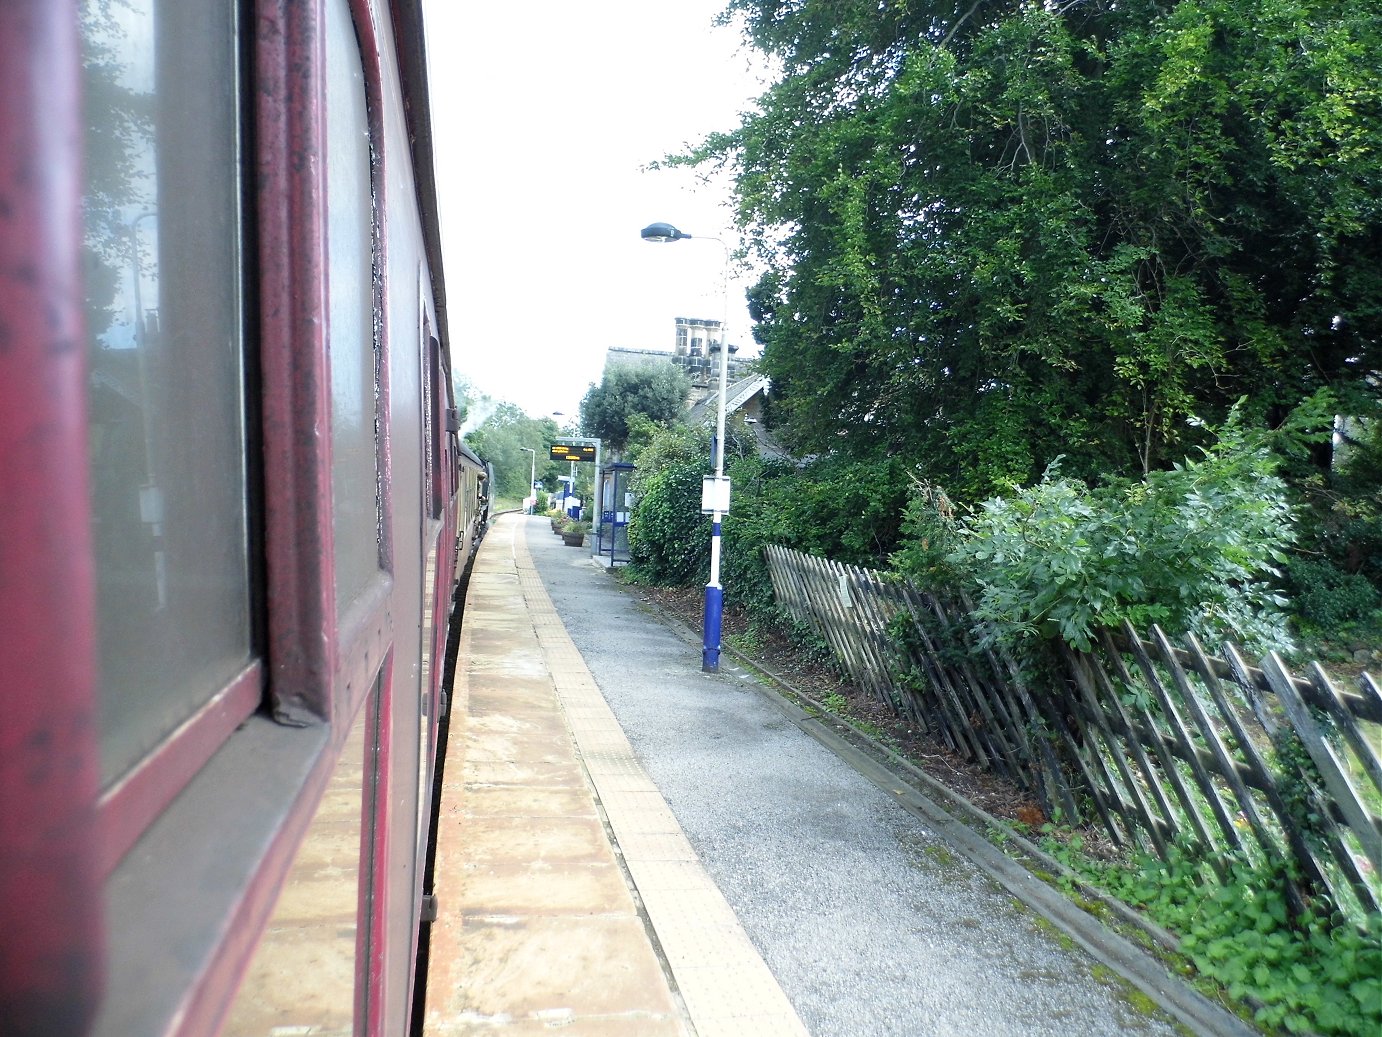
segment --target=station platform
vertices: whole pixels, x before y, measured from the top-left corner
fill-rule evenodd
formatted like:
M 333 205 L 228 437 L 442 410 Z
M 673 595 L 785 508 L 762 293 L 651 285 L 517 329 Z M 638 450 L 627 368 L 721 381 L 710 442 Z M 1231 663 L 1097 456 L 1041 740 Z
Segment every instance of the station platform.
M 491 527 L 473 565 L 461 634 L 440 807 L 424 1036 L 511 1035 L 746 1037 L 970 1037 L 1245 1035 L 1254 1032 L 1012 861 L 897 775 L 838 745 L 824 717 L 791 701 L 725 655 L 718 674 L 702 674 L 699 636 L 656 612 L 584 550 L 562 546 L 544 518 L 505 514 Z
M 506 514 L 489 532 L 473 566 L 460 642 L 438 834 L 435 889 L 440 909 L 432 926 L 425 1034 L 436 1037 L 466 1034 L 663 1035 L 806 1035 L 806 1029 L 688 842 L 662 795 L 644 772 L 543 587 L 526 542 L 527 530 L 546 523 Z

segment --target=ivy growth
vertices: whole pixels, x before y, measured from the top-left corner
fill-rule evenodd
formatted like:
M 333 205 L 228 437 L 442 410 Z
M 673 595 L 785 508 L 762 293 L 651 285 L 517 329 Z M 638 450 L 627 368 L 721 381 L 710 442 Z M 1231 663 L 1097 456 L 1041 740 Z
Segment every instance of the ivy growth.
M 1199 975 L 1210 980 L 1251 1013 L 1255 1023 L 1269 1030 L 1360 1037 L 1382 1033 L 1382 914 L 1372 913 L 1359 925 L 1316 905 L 1292 917 L 1282 863 L 1232 857 L 1218 873 L 1205 862 L 1204 855 L 1178 845 L 1171 847 L 1167 862 L 1149 854 L 1138 854 L 1129 862 L 1098 861 L 1082 853 L 1080 838 L 1046 824 L 1041 848 L 1097 887 L 1142 910 L 1154 921 L 1180 936 L 1180 949 Z

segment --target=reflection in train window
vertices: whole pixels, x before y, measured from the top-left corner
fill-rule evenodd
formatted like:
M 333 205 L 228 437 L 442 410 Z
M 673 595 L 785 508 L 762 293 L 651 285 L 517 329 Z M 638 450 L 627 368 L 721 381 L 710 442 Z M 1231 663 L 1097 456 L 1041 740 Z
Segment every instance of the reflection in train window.
M 327 65 L 327 162 L 329 273 L 329 323 L 332 413 L 332 480 L 337 604 L 343 607 L 356 598 L 379 570 L 379 521 L 376 428 L 377 357 L 375 348 L 373 264 L 373 201 L 367 104 L 359 48 L 347 2 L 335 0 L 326 7 Z
M 362 817 L 373 806 L 372 781 L 365 762 L 375 755 L 365 749 L 373 743 L 379 697 L 376 691 L 365 701 L 291 870 L 222 1033 L 224 1037 L 262 1037 L 273 1034 L 312 1034 L 321 1037 L 350 1037 L 364 988 L 357 983 L 364 944 L 358 917 L 360 897 L 362 843 Z
M 93 506 L 97 569 L 104 781 L 110 785 L 243 670 L 251 654 L 247 520 L 237 112 L 238 78 L 233 4 L 200 0 L 174 4 L 137 0 L 116 4 L 87 0 L 81 14 L 85 118 L 84 253 Z

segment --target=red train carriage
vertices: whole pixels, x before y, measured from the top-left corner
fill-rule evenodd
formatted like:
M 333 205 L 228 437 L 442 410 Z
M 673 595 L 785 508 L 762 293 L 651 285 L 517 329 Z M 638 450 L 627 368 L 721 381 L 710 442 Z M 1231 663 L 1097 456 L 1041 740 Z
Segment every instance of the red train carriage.
M 483 526 L 484 469 L 457 439 L 432 170 L 420 0 L 7 0 L 0 8 L 0 675 L 0 1031 L 8 1035 L 316 1033 L 397 1034 L 408 1028 L 444 648 L 455 576 Z

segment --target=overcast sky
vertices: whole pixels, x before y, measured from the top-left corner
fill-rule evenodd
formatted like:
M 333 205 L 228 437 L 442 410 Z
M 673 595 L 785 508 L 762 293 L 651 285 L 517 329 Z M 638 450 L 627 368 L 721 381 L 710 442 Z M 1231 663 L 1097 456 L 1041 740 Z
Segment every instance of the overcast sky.
M 457 371 L 478 389 L 540 418 L 558 410 L 573 418 L 589 383 L 598 382 L 608 346 L 672 349 L 675 316 L 721 319 L 723 251 L 713 242 L 644 243 L 638 230 L 655 221 L 670 222 L 692 235 L 729 236 L 725 190 L 706 187 L 685 171 L 644 171 L 644 166 L 712 131 L 732 129 L 759 89 L 736 31 L 712 26 L 723 0 L 528 0 L 522 3 L 426 0 L 432 104 L 451 338 Z M 742 346 L 741 356 L 755 352 L 743 300 L 748 278 L 730 282 L 729 340 Z

